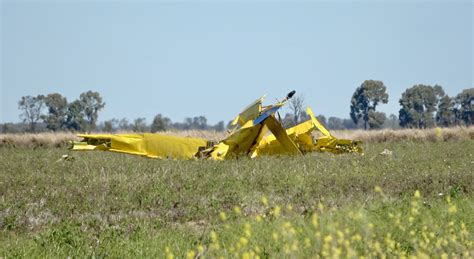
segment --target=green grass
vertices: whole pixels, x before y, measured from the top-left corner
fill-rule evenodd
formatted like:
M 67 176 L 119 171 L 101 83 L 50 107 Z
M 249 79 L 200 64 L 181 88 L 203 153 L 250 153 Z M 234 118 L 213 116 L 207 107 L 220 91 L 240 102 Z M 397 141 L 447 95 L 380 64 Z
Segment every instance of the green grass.
M 198 254 L 210 257 L 227 256 L 292 257 L 305 257 L 354 254 L 370 256 L 412 254 L 462 256 L 473 255 L 474 201 L 474 140 L 443 142 L 419 142 L 373 143 L 365 145 L 365 156 L 351 155 L 311 154 L 303 157 L 269 157 L 252 160 L 244 158 L 219 162 L 209 161 L 179 161 L 155 160 L 120 154 L 101 152 L 70 153 L 63 149 L 29 149 L 0 148 L 0 257 L 60 257 L 75 256 L 124 257 L 181 256 Z M 60 161 L 62 154 L 70 154 L 74 159 L 70 161 Z M 378 155 L 385 148 L 392 150 L 392 156 Z M 420 198 L 413 197 L 417 189 L 421 194 Z M 316 216 L 318 225 L 313 225 Z

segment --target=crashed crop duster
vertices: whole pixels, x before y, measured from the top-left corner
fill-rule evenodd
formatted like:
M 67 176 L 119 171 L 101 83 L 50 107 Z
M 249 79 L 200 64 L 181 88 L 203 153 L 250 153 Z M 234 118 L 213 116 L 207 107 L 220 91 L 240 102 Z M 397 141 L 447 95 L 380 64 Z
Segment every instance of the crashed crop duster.
M 338 154 L 345 153 L 362 153 L 361 142 L 336 138 L 316 119 L 309 106 L 306 111 L 310 119 L 286 130 L 280 121 L 274 116 L 296 92 L 292 91 L 282 100 L 272 105 L 262 106 L 264 96 L 252 103 L 239 114 L 231 123 L 233 128 L 226 137 L 217 143 L 200 138 L 183 137 L 149 133 L 139 134 L 79 134 L 84 139 L 79 142 L 73 142 L 72 150 L 98 150 L 124 153 L 145 156 L 150 158 L 173 159 L 204 159 L 221 160 L 238 157 L 243 155 L 252 158 L 268 155 L 301 155 L 311 152 L 329 152 Z M 318 137 L 314 133 L 318 131 L 322 134 Z

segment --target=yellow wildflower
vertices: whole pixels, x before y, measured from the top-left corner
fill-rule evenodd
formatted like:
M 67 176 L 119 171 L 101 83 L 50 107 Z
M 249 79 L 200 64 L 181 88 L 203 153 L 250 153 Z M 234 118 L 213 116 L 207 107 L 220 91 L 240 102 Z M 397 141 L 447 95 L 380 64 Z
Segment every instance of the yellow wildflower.
M 448 209 L 448 213 L 451 214 L 455 214 L 457 211 L 457 207 L 455 205 L 451 205 Z
M 227 217 L 225 212 L 221 211 L 219 214 L 219 218 L 223 221 L 226 221 Z
M 324 242 L 326 243 L 330 243 L 332 240 L 333 239 L 331 235 L 328 235 L 324 237 Z
M 195 258 L 195 252 L 191 250 L 192 251 L 188 251 L 186 255 L 186 257 L 187 259 L 191 259 Z
M 281 208 L 278 206 L 276 206 L 273 211 L 273 215 L 276 217 L 279 217 L 281 212 Z
M 215 231 L 211 231 L 210 235 L 212 242 L 217 242 L 217 235 Z
M 419 190 L 416 190 L 414 196 L 414 198 L 419 199 L 421 196 L 421 194 Z
M 197 249 L 199 253 L 203 253 L 204 251 L 204 247 L 201 245 L 200 244 L 197 248 Z
M 279 237 L 278 233 L 274 232 L 272 233 L 272 237 L 276 242 L 279 238 Z
M 382 193 L 382 190 L 380 186 L 375 186 L 374 189 L 375 192 L 378 193 Z
M 234 213 L 238 215 L 242 215 L 240 214 L 242 213 L 240 207 L 236 206 L 233 208 Z
M 246 246 L 248 243 L 248 239 L 244 237 L 242 237 L 239 239 L 239 243 L 243 246 Z
M 314 212 L 311 218 L 312 225 L 315 227 L 318 227 L 318 215 L 315 213 Z

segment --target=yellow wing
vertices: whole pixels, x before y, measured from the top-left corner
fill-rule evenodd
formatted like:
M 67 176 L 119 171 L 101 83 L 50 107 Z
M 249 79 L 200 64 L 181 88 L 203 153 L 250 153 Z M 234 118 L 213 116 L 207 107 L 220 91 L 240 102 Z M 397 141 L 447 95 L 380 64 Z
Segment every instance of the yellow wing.
M 107 134 L 85 135 L 77 135 L 84 138 L 81 142 L 74 142 L 73 145 L 72 150 L 102 150 L 123 153 L 146 156 L 152 158 L 190 159 L 194 157 L 201 150 L 206 148 L 208 144 L 207 140 L 199 138 L 191 138 L 157 134 L 146 133 L 142 134 Z

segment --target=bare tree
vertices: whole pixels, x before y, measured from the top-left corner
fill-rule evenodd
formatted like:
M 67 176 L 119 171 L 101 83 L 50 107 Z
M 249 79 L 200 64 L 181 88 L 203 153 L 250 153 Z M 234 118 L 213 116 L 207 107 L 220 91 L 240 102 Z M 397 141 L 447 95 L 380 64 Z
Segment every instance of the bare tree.
M 18 108 L 23 111 L 20 116 L 23 120 L 24 123 L 29 123 L 30 131 L 35 132 L 37 122 L 41 119 L 42 113 L 44 106 L 44 102 L 45 97 L 42 95 L 34 96 L 23 96 L 18 103 Z
M 296 95 L 298 96 L 294 96 L 289 102 L 289 110 L 290 108 L 292 114 L 293 120 L 294 125 L 296 125 L 301 121 L 303 112 L 304 112 L 304 102 L 305 104 L 304 96 L 302 95 Z
M 128 120 L 126 118 L 122 118 L 118 123 L 118 127 L 120 131 L 129 131 L 131 128 L 132 127 Z

